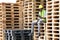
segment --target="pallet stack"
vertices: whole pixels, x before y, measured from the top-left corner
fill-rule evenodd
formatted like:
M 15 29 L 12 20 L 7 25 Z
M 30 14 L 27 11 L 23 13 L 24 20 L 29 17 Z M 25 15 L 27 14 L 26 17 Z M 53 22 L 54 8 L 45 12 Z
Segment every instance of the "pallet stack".
M 3 13 L 4 15 L 4 19 L 3 17 L 4 21 L 3 19 L 4 23 L 5 26 L 4 29 L 22 29 L 20 22 L 21 18 L 20 20 L 20 14 L 21 16 L 20 11 L 19 6 L 20 8 L 19 4 L 8 3 L 4 3 L 3 8 L 1 8 L 5 10 L 1 11 L 5 13 Z
M 40 4 L 43 5 L 44 9 L 46 9 L 46 0 L 35 0 L 35 1 L 33 1 L 34 2 L 34 14 L 33 14 L 33 20 L 37 20 L 38 19 L 38 15 L 40 10 L 39 7 Z M 41 30 L 40 31 L 41 32 L 41 35 L 40 38 L 39 38 L 40 40 L 45 40 L 45 28 L 46 28 L 46 24 L 45 23 L 43 25 L 41 25 L 41 28 L 40 28 Z M 34 40 L 38 40 L 38 28 L 36 24 L 34 27 L 36 28 L 34 28 Z M 42 29 L 41 29 L 42 28 Z
M 20 28 L 21 26 L 23 30 L 24 27 L 23 26 L 23 21 L 24 21 L 23 17 L 23 13 L 24 5 L 23 6 L 24 2 L 23 4 L 24 0 L 16 0 L 16 4 L 19 4 L 19 22 L 20 20 L 19 24 L 20 22 Z
M 23 14 L 24 24 L 23 22 L 24 26 L 24 29 L 31 29 L 31 25 L 33 18 L 33 2 L 30 0 L 24 0 L 24 9 Z
M 39 5 L 41 4 L 45 7 L 43 8 L 46 9 L 46 1 L 44 0 L 39 1 L 41 0 L 24 0 L 24 12 L 23 10 L 24 14 L 23 12 L 24 18 L 23 16 L 24 20 L 24 24 L 23 22 L 24 26 L 24 29 L 31 29 L 31 25 L 32 21 L 37 20 L 38 15 L 39 11 Z M 38 39 L 37 35 L 39 34 L 35 33 L 39 31 L 36 31 L 35 32 L 36 29 L 37 30 L 37 27 L 38 26 L 34 26 L 34 27 L 35 30 L 34 31 L 34 36 L 34 40 L 37 40 Z M 44 38 L 45 35 L 43 35 L 43 38 Z M 45 26 L 44 29 L 43 30 L 45 30 Z M 42 32 L 44 33 L 46 31 Z M 43 3 L 44 4 L 42 4 L 42 3 Z M 44 23 L 44 25 L 45 25 L 45 24 Z M 42 27 L 43 27 L 43 26 L 42 25 Z M 41 39 L 42 39 L 42 38 L 41 37 Z M 44 40 L 45 39 L 43 39 L 43 40 Z M 36 27 L 36 28 L 35 28 L 35 27 Z
M 3 9 L 1 2 L 0 4 L 0 40 L 4 40 L 4 35 L 2 34 L 4 34 L 2 30 L 3 30 L 3 25 L 4 27 L 3 22 L 3 15 L 4 17 L 2 10 L 3 10 L 2 7 Z
M 20 29 L 18 30 L 23 29 L 21 21 L 23 20 L 21 20 L 22 16 L 20 15 L 23 15 L 19 13 L 21 13 L 20 10 L 21 12 L 20 7 L 20 5 L 16 3 L 0 3 L 0 40 L 4 40 L 4 34 L 5 36 L 4 31 L 4 30 L 11 29 L 15 30 L 13 29 Z
M 46 0 L 46 5 L 47 3 L 46 7 L 47 13 L 47 19 L 46 32 L 46 40 L 60 40 L 60 0 Z

